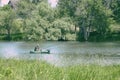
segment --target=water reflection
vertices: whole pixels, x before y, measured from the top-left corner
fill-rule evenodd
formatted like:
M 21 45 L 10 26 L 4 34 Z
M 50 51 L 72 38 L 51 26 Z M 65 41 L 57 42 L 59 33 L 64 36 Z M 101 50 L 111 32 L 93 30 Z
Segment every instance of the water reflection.
M 2 52 L 4 53 L 3 56 L 7 58 L 17 57 L 18 55 L 17 49 L 16 48 L 12 46 L 13 47 L 9 46 L 6 46 L 8 47 L 3 48 Z
M 120 64 L 120 46 L 119 42 L 110 42 L 100 43 L 96 43 L 82 42 L 84 43 L 78 42 L 51 42 L 47 41 L 49 42 L 39 42 L 40 46 L 40 48 L 45 49 L 50 49 L 51 54 L 30 54 L 29 52 L 34 49 L 34 46 L 36 46 L 36 43 L 26 42 L 0 42 L 0 57 L 3 58 L 9 58 L 26 59 L 33 59 L 46 60 L 48 63 L 53 64 L 57 66 L 64 66 L 80 64 L 90 64 L 97 63 L 103 65 L 116 64 Z
M 2 45 L 1 51 L 0 52 L 2 53 L 1 56 L 5 58 L 14 58 L 18 56 L 18 48 L 13 44 L 7 43 L 9 44 L 6 44 Z

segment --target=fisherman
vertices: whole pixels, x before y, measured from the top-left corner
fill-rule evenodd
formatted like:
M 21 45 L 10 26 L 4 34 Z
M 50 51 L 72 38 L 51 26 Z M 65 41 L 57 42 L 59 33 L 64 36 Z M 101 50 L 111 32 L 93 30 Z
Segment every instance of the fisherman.
M 35 45 L 34 51 L 40 51 L 40 48 L 38 43 L 36 47 Z

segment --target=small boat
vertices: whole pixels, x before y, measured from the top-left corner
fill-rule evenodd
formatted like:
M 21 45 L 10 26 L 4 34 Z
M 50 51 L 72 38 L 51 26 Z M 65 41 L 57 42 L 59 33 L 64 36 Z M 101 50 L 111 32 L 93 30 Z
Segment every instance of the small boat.
M 50 50 L 48 49 L 42 49 L 38 51 L 30 51 L 31 54 L 50 54 Z

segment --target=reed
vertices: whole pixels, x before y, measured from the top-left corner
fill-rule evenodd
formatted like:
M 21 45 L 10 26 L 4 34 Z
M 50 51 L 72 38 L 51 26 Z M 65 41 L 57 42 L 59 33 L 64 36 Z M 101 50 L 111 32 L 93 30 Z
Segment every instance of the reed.
M 23 60 L 7 59 L 0 59 L 0 80 L 120 80 L 120 65 L 115 65 L 103 66 L 95 64 L 91 64 L 85 65 L 87 64 L 73 66 L 63 67 L 57 67 L 48 63 L 44 61 L 34 60 Z

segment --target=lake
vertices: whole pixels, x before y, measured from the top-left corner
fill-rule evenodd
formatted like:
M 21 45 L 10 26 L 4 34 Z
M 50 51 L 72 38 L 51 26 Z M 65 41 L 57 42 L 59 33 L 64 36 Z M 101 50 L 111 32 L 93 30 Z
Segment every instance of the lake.
M 70 41 L 66 42 L 50 41 L 45 41 L 41 42 L 0 42 L 0 58 L 8 59 L 10 58 L 14 58 L 20 60 L 18 59 L 23 59 L 32 60 L 30 59 L 44 60 L 51 64 L 55 65 L 56 66 L 66 66 L 82 64 L 92 64 L 94 63 L 102 65 L 120 64 L 120 42 L 82 42 Z M 28 52 L 32 51 L 37 44 L 40 44 L 40 48 L 43 49 L 50 49 L 51 54 L 31 54 Z

